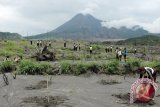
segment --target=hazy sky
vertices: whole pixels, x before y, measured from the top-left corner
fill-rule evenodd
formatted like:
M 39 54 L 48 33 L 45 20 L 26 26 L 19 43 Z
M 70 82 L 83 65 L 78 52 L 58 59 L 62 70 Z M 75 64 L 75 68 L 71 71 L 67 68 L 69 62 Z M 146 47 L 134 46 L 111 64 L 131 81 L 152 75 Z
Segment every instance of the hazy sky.
M 102 24 L 109 27 L 115 26 L 113 27 L 117 27 L 124 26 L 131 27 L 135 25 L 139 25 L 143 27 L 145 29 L 151 32 L 157 33 L 159 32 L 160 34 L 160 0 L 0 0 L 0 31 L 7 32 L 7 31 L 12 32 L 16 32 L 21 34 L 26 37 L 28 31 L 28 35 L 32 35 L 46 32 L 54 29 L 70 19 L 78 13 L 91 14 L 97 18 L 105 21 L 107 22 Z

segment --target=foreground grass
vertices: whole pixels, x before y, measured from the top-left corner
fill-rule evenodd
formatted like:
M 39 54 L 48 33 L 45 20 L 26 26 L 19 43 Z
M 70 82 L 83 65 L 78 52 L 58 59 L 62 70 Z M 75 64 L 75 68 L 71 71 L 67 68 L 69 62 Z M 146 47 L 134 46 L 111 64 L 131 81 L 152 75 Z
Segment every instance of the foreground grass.
M 77 62 L 67 61 L 63 61 L 54 63 L 46 62 L 39 62 L 32 60 L 22 60 L 20 63 L 15 65 L 16 64 L 11 61 L 0 62 L 0 71 L 3 72 L 9 70 L 11 71 L 15 69 L 14 67 L 16 66 L 16 71 L 19 74 L 39 75 L 43 75 L 47 74 L 52 75 L 61 74 L 78 75 L 84 74 L 90 72 L 90 73 L 101 74 L 99 73 L 108 74 L 125 74 L 134 73 L 135 69 L 141 66 L 141 62 L 137 60 L 131 60 L 125 63 L 122 63 L 116 60 L 108 61 L 109 62 L 103 61 L 81 61 Z M 157 66 L 160 70 L 160 63 L 158 63 L 153 67 Z

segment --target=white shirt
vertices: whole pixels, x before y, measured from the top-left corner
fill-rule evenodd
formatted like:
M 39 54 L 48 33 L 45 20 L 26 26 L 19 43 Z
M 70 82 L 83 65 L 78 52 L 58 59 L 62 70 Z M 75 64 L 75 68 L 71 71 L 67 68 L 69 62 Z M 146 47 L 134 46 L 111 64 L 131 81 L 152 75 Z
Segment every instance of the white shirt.
M 118 54 L 119 56 L 123 54 L 122 53 L 121 51 L 118 51 Z

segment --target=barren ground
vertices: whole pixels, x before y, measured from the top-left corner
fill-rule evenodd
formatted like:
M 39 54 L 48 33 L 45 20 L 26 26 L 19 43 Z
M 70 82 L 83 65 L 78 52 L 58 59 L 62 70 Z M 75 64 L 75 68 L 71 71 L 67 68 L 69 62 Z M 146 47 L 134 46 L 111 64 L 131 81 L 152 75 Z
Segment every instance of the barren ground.
M 2 75 L 0 75 L 0 107 L 129 107 L 145 107 L 151 107 L 149 106 L 155 107 L 159 107 L 160 105 L 160 98 L 156 95 L 160 94 L 160 90 L 158 90 L 154 99 L 154 102 L 146 104 L 140 104 L 136 103 L 136 104 L 129 105 L 129 100 L 127 94 L 129 92 L 131 84 L 135 81 L 137 77 L 131 77 L 133 76 L 126 77 L 125 81 L 123 77 L 124 76 L 120 76 L 114 75 L 115 76 L 103 75 L 93 75 L 89 77 L 81 76 L 63 76 L 65 75 L 59 76 L 52 76 L 52 78 L 50 82 L 49 83 L 49 88 L 44 88 L 47 86 L 46 83 L 47 76 L 26 76 L 22 75 L 18 76 L 16 80 L 13 80 L 10 75 L 11 74 L 8 74 L 9 82 L 10 82 L 9 86 L 5 86 L 2 77 Z M 160 81 L 159 77 L 157 81 Z

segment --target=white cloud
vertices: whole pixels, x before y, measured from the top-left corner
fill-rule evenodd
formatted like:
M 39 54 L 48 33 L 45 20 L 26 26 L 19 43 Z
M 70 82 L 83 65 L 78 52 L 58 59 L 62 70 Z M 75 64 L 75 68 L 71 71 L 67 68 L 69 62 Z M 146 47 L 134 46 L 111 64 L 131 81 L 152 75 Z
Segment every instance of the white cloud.
M 157 19 L 151 23 L 147 24 L 146 23 L 143 27 L 150 31 L 151 32 L 156 33 L 160 33 L 160 18 Z
M 87 14 L 93 14 L 96 9 L 100 7 L 95 3 L 91 2 L 89 3 L 88 3 L 85 9 L 80 11 L 80 13 Z
M 11 19 L 11 17 L 13 17 L 15 12 L 12 8 L 3 6 L 0 5 L 0 19 L 3 20 Z
M 105 22 L 102 22 L 102 25 L 110 28 L 113 27 L 119 28 L 123 26 L 126 26 L 127 28 L 131 28 L 136 25 L 140 25 L 143 24 L 137 21 L 132 18 L 126 18 L 128 19 L 114 20 L 109 21 Z
M 126 26 L 127 28 L 131 28 L 136 25 L 143 27 L 146 31 L 147 30 L 152 33 L 160 33 L 160 18 L 157 18 L 155 21 L 146 23 L 144 22 L 142 22 L 132 18 L 128 18 L 126 19 L 114 20 L 103 22 L 102 21 L 102 25 L 110 28 L 113 27 L 119 28 L 123 26 Z
M 160 17 L 159 13 L 160 7 L 160 0 L 86 0 L 32 0 L 0 0 L 0 31 L 18 32 L 19 33 L 25 35 L 29 32 L 29 34 L 36 34 L 43 33 L 49 30 L 52 30 L 64 23 L 80 12 L 83 13 L 89 13 L 98 18 L 102 20 L 109 20 L 107 27 L 108 26 L 114 26 L 119 27 L 122 25 L 126 25 L 124 26 L 130 27 L 134 25 L 139 25 L 152 32 L 160 32 L 159 27 L 160 29 Z

